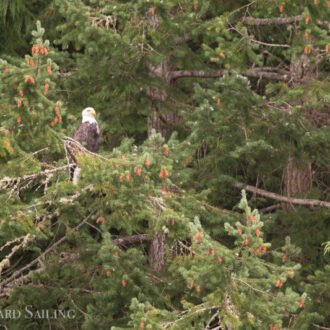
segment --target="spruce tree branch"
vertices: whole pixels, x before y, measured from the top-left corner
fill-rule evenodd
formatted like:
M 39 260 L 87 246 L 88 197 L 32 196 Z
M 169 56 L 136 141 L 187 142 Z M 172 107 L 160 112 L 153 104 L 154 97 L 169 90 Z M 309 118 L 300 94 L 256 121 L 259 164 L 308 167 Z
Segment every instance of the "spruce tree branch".
M 17 278 L 21 273 L 27 270 L 39 262 L 42 262 L 42 259 L 57 246 L 64 242 L 66 239 L 67 241 L 67 236 L 63 236 L 62 238 L 57 241 L 52 245 L 46 249 L 43 253 L 28 264 L 15 272 L 8 278 L 0 283 L 0 289 L 2 290 L 4 286 L 6 286 L 11 282 Z M 72 229 L 71 233 L 72 233 L 80 229 L 89 219 L 95 212 L 96 211 L 92 211 L 90 214 L 75 227 Z
M 218 316 L 219 312 L 219 310 L 217 310 L 210 319 L 207 324 L 205 328 L 203 329 L 205 330 L 209 330 L 213 328 L 210 328 L 210 326 L 214 319 Z
M 316 324 L 313 324 L 313 326 L 317 327 L 317 328 L 326 330 L 330 330 L 330 328 L 321 326 Z
M 205 307 L 206 303 L 202 303 L 202 304 L 194 306 L 185 310 L 178 314 L 176 320 L 162 323 L 163 328 L 166 329 L 170 326 L 179 322 L 185 319 L 186 315 L 189 315 L 186 317 L 190 317 L 193 314 L 199 313 L 214 309 L 218 308 L 218 306 L 215 306 Z
M 250 39 L 250 43 L 251 42 L 266 46 L 273 47 L 290 48 L 290 45 L 286 44 L 276 44 L 268 43 L 253 39 Z M 245 38 L 249 35 L 245 35 L 233 26 L 234 25 L 228 24 L 231 26 L 229 30 L 233 30 L 239 34 L 244 38 Z
M 61 73 L 60 71 L 57 75 L 59 76 L 57 77 L 63 78 L 64 78 L 64 79 L 73 75 L 75 73 L 73 72 L 67 72 Z
M 5 188 L 6 188 L 14 183 L 14 184 L 18 182 L 19 183 L 26 180 L 32 180 L 38 177 L 45 176 L 49 175 L 50 174 L 65 170 L 70 167 L 75 166 L 75 164 L 68 164 L 70 165 L 65 165 L 60 167 L 47 170 L 32 174 L 28 175 L 24 175 L 20 177 L 15 178 L 5 177 L 4 178 L 0 180 L 0 189 Z
M 28 273 L 16 279 L 17 276 L 13 277 L 17 272 L 10 277 L 4 284 L 0 283 L 1 292 L 0 297 L 9 296 L 11 293 L 14 287 L 26 284 L 32 281 L 32 274 L 40 274 L 46 271 L 50 267 L 59 266 L 79 260 L 81 256 L 79 253 L 62 253 L 60 259 L 55 263 L 44 266 L 44 264 L 39 268 Z M 149 234 L 138 234 L 136 235 L 128 236 L 116 239 L 111 241 L 116 245 L 122 248 L 131 245 L 148 242 L 152 239 Z M 44 256 L 54 248 L 56 244 L 62 243 L 67 237 L 63 237 L 60 243 L 58 241 L 47 250 L 30 264 L 22 268 L 17 275 L 33 265 Z M 86 217 L 80 225 L 85 223 L 90 225 Z M 76 230 L 79 225 L 72 230 Z
M 65 147 L 68 147 L 68 150 L 72 152 L 73 155 L 78 152 L 83 152 L 83 153 L 92 155 L 103 160 L 110 161 L 112 160 L 96 153 L 92 152 L 88 150 L 84 147 L 77 141 L 72 138 L 66 136 L 62 138 L 62 139 L 65 145 Z M 70 166 L 75 166 L 75 164 L 74 164 Z
M 135 244 L 148 242 L 152 239 L 150 235 L 148 234 L 138 234 L 136 235 L 128 236 L 116 239 L 115 238 L 112 242 L 116 245 L 122 247 L 129 245 L 133 245 Z
M 239 278 L 232 277 L 233 280 L 236 281 L 240 282 L 247 286 L 253 290 L 260 293 L 268 295 L 272 297 L 275 297 L 272 295 L 268 292 L 261 290 L 250 285 L 250 284 L 243 280 Z
M 257 68 L 252 68 L 245 72 L 240 72 L 241 75 L 252 78 L 264 78 L 270 80 L 283 81 L 288 82 L 292 80 L 290 72 L 282 70 L 280 72 L 274 67 L 272 72 L 268 67 L 263 71 L 262 66 Z M 180 70 L 176 71 L 173 71 L 169 73 L 170 80 L 173 80 L 181 78 L 218 78 L 223 76 L 224 72 L 223 70 L 218 70 L 207 72 L 209 71 L 197 70 Z M 311 80 L 306 79 L 295 80 L 301 82 L 307 82 Z
M 173 43 L 176 45 L 184 43 L 191 40 L 191 38 L 189 34 L 187 33 L 185 33 L 182 37 L 178 37 L 174 39 L 173 38 Z
M 12 240 L 7 242 L 0 248 L 0 252 L 5 248 L 10 245 L 14 243 L 16 243 L 21 240 L 23 240 L 26 236 L 26 235 L 24 236 L 18 237 Z
M 222 77 L 224 73 L 224 71 L 222 70 L 218 70 L 209 72 L 201 70 L 179 70 L 177 71 L 173 71 L 169 74 L 170 78 L 170 80 L 174 80 L 180 78 L 192 77 L 203 78 L 213 78 Z
M 322 201 L 321 200 L 305 199 L 293 198 L 284 196 L 261 189 L 255 187 L 250 185 L 247 185 L 241 182 L 235 182 L 235 187 L 240 189 L 244 189 L 250 192 L 258 194 L 265 197 L 283 202 L 285 202 L 300 205 L 315 207 L 323 207 L 330 208 L 330 202 Z
M 252 39 L 251 42 L 266 46 L 273 47 L 289 48 L 290 48 L 290 45 L 286 44 L 275 44 L 263 42 L 258 40 Z
M 304 18 L 304 16 L 302 15 L 296 15 L 298 16 L 287 17 L 265 18 L 244 17 L 237 19 L 232 22 L 233 23 L 241 22 L 246 25 L 260 26 L 273 25 L 285 25 L 295 23 L 300 20 Z M 329 29 L 330 23 L 326 21 L 318 20 L 316 21 L 317 25 L 324 26 Z
M 66 204 L 70 204 L 74 202 L 76 199 L 80 197 L 82 193 L 78 192 L 80 193 L 78 193 L 74 195 L 69 198 L 63 197 L 60 199 L 60 203 Z M 90 191 L 93 190 L 94 186 L 94 184 L 90 184 L 82 188 L 82 192 Z
M 258 26 L 263 25 L 284 25 L 294 23 L 302 19 L 304 17 L 301 15 L 296 15 L 298 16 L 289 17 L 281 18 L 283 17 L 269 18 L 262 18 L 244 17 L 236 20 L 235 22 L 241 21 L 243 24 L 250 25 Z
M 267 213 L 279 208 L 281 208 L 281 204 L 280 203 L 278 204 L 272 205 L 270 206 L 259 210 L 260 213 Z

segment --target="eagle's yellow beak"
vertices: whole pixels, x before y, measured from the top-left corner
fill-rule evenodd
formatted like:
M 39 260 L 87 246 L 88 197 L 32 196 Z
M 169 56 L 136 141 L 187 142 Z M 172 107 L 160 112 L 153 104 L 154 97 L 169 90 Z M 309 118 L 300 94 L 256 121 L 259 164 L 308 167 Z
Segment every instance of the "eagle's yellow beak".
M 89 110 L 88 112 L 92 115 L 94 115 L 95 117 L 96 113 L 95 110 Z

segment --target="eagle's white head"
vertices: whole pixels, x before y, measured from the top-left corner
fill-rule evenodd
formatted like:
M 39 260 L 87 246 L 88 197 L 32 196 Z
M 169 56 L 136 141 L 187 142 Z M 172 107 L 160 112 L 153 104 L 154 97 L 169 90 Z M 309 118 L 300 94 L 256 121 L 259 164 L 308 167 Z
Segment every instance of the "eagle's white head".
M 82 123 L 86 122 L 93 123 L 97 123 L 95 116 L 96 112 L 95 112 L 94 108 L 90 107 L 86 107 L 82 112 Z

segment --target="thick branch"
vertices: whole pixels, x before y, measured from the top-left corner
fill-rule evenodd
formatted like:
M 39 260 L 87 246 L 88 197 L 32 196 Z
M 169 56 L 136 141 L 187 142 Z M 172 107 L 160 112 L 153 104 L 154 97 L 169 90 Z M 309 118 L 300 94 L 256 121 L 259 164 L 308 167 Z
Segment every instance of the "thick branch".
M 259 26 L 262 25 L 284 25 L 294 23 L 302 19 L 303 18 L 302 14 L 297 16 L 282 18 L 283 17 L 270 18 L 262 18 L 244 17 L 240 19 L 236 21 L 241 21 L 243 24 Z
M 276 68 L 273 68 L 274 71 L 270 71 L 268 68 L 263 71 L 263 67 L 254 68 L 250 69 L 246 72 L 242 72 L 238 73 L 244 76 L 254 78 L 264 78 L 270 80 L 283 81 L 287 82 L 291 81 L 291 77 L 290 72 L 288 72 L 281 70 L 281 73 L 276 70 Z M 194 77 L 199 78 L 215 78 L 222 77 L 225 71 L 221 70 L 217 70 L 208 72 L 201 70 L 179 70 L 177 71 L 172 71 L 169 75 L 171 80 L 174 80 L 180 78 Z M 300 79 L 299 82 L 308 82 L 308 79 Z
M 219 70 L 209 72 L 201 70 L 179 70 L 177 71 L 172 71 L 170 74 L 170 79 L 173 80 L 180 78 L 189 77 L 209 78 L 213 78 L 222 77 L 224 72 L 225 71 Z
M 113 240 L 113 242 L 114 244 L 119 246 L 122 247 L 129 245 L 135 245 L 133 244 L 143 243 L 147 242 L 151 240 L 151 238 L 149 234 L 139 234 L 137 235 L 127 236 Z
M 255 187 L 250 185 L 247 185 L 241 182 L 236 182 L 235 185 L 236 188 L 242 189 L 242 188 L 253 193 L 258 194 L 265 197 L 283 202 L 285 202 L 300 205 L 315 207 L 316 206 L 330 208 L 330 202 L 323 201 L 310 199 L 303 199 L 287 197 L 261 189 Z

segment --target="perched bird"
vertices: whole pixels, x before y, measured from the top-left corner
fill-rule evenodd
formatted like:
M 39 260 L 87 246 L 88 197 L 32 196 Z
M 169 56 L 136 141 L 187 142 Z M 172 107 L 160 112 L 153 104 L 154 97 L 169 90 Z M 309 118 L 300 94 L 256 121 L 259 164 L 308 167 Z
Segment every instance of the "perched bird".
M 82 112 L 82 122 L 73 134 L 73 138 L 81 144 L 88 150 L 92 152 L 96 152 L 99 150 L 100 140 L 100 129 L 95 117 L 96 111 L 91 107 L 86 107 Z
M 88 150 L 92 152 L 96 152 L 99 150 L 100 142 L 100 129 L 95 117 L 96 111 L 91 107 L 86 107 L 82 112 L 82 122 L 78 128 L 77 128 L 72 137 Z M 77 184 L 79 179 L 80 169 L 78 165 L 70 168 L 70 180 L 75 184 Z M 73 155 L 75 152 L 73 151 L 72 158 L 76 158 Z M 70 162 L 74 162 L 71 159 Z

